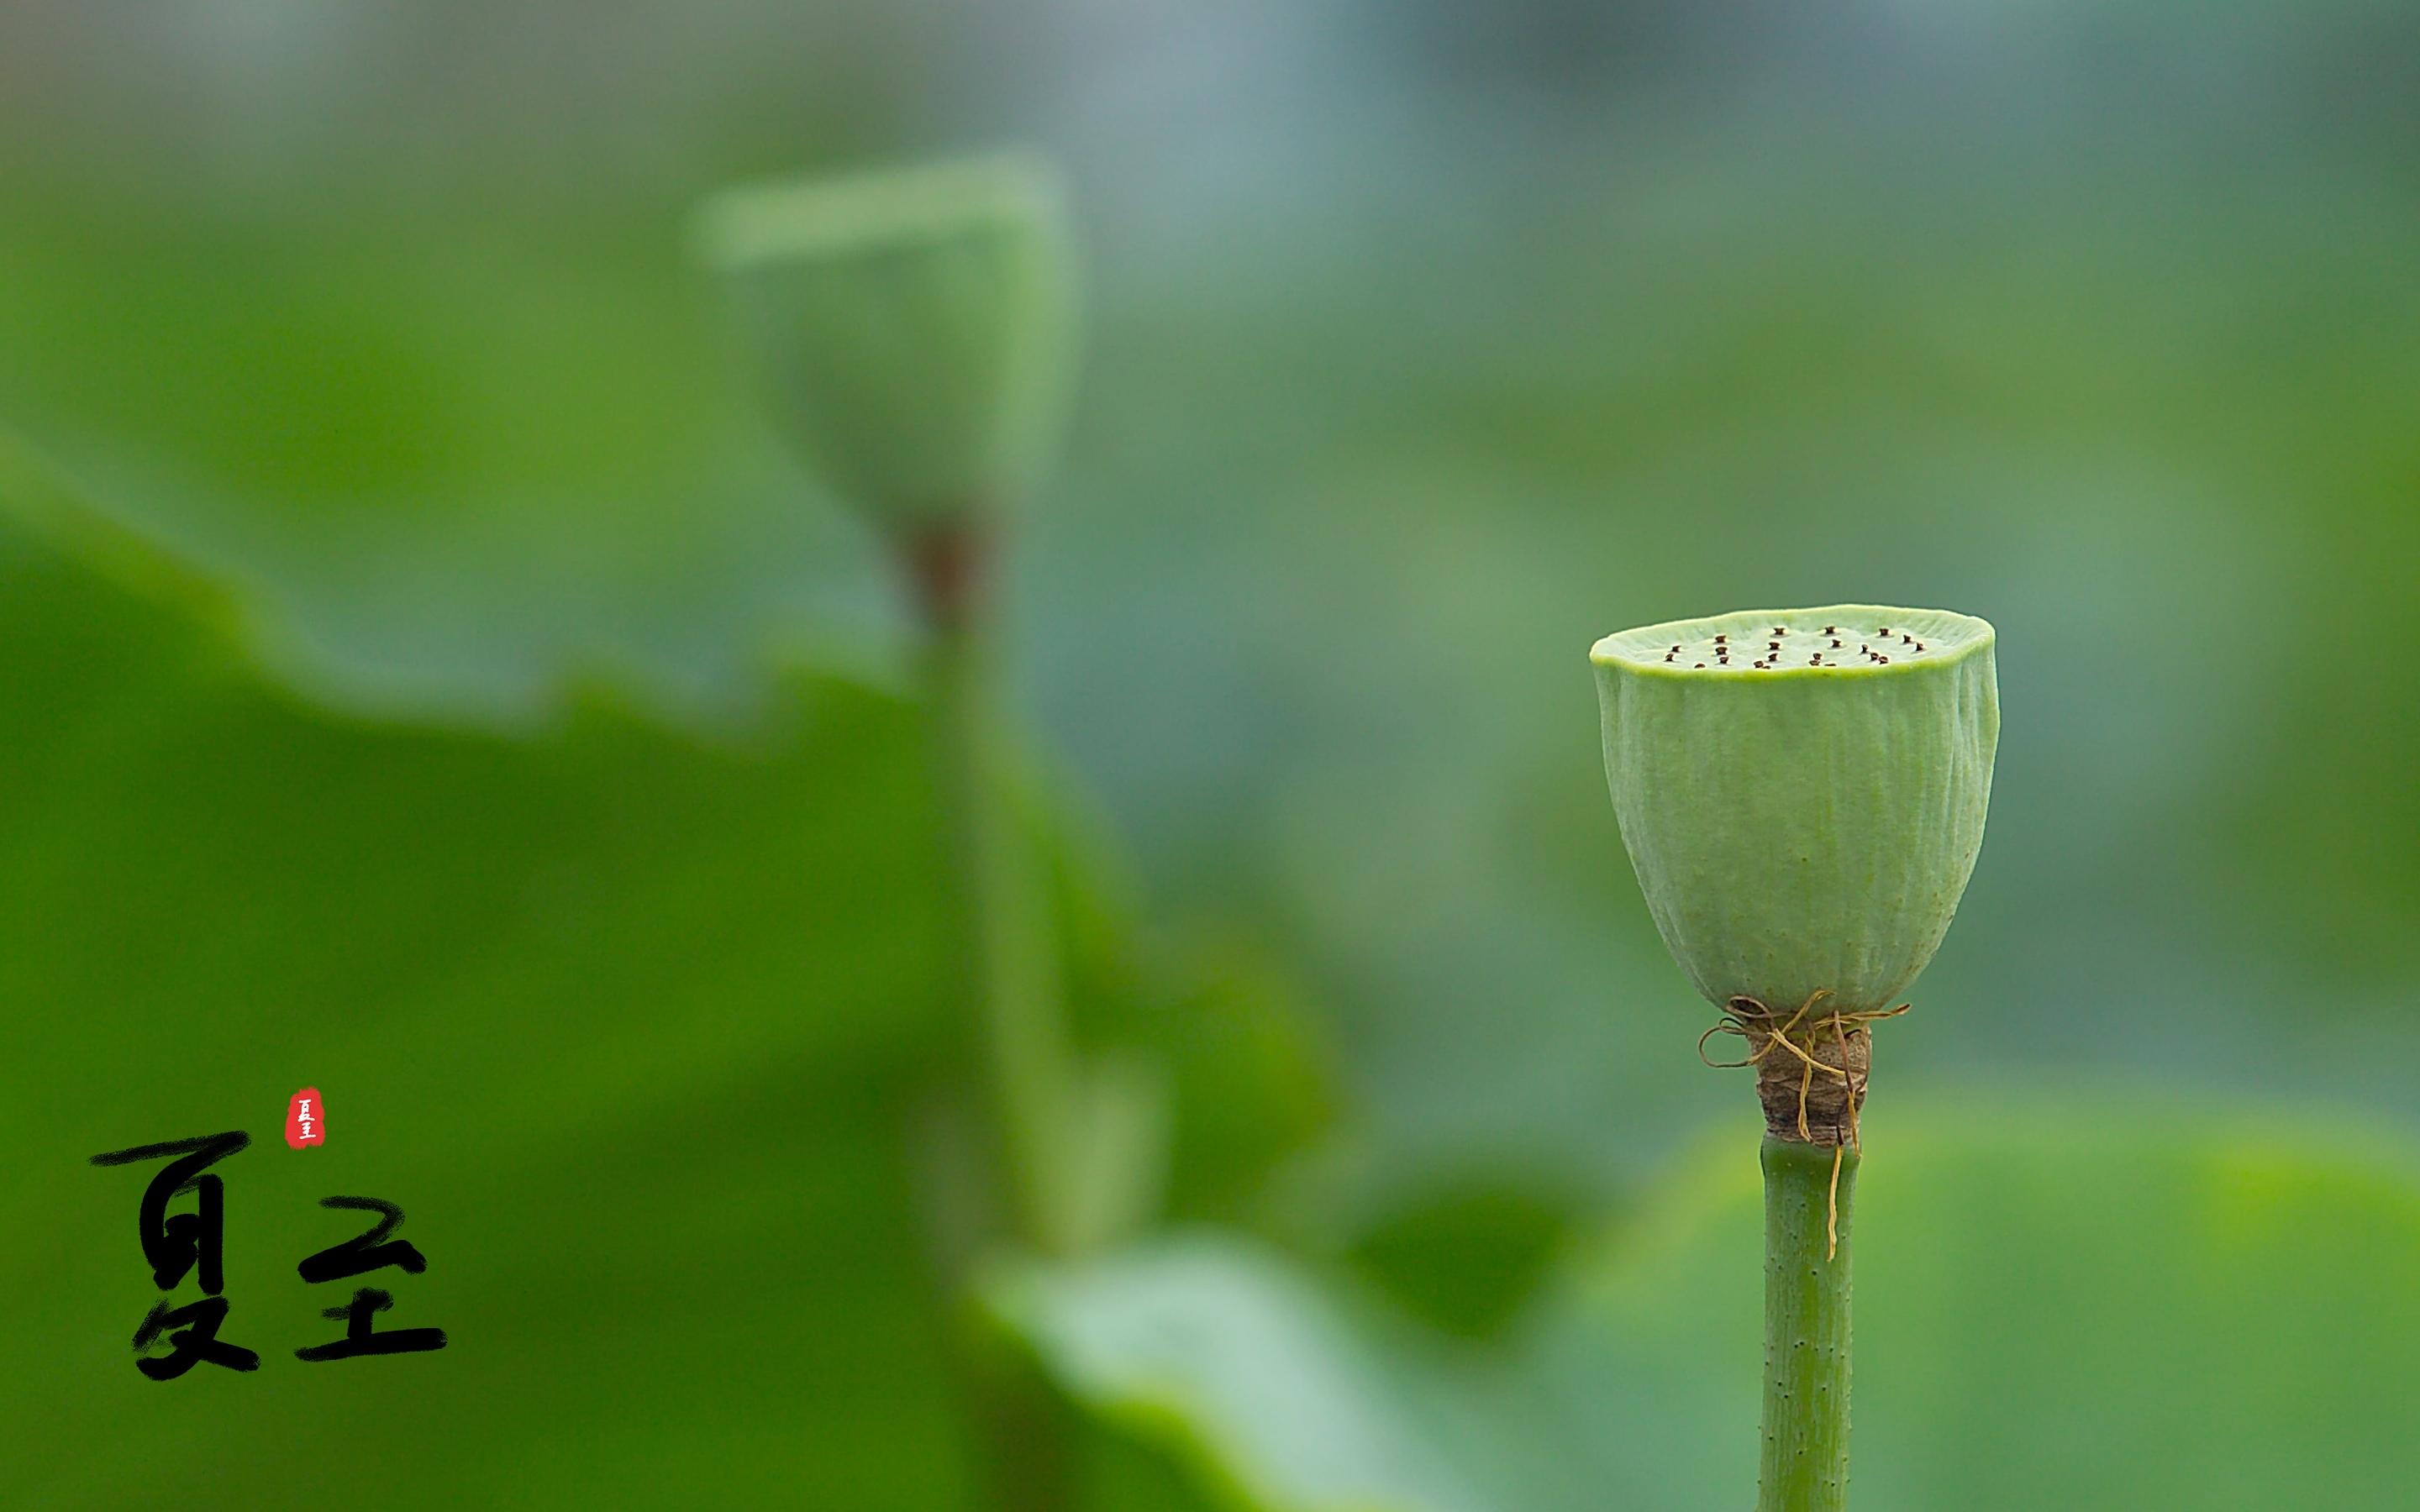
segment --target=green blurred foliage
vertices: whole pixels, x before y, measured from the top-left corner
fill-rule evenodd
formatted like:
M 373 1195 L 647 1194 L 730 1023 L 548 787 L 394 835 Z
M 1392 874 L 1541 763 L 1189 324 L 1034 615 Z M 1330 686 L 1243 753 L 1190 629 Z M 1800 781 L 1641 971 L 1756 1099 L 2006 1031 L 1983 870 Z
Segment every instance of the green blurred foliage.
M 2408 1504 L 2413 1404 L 2391 1384 L 2420 1344 L 2420 1302 L 2407 1279 L 2420 1260 L 2420 1161 L 2403 1139 L 2214 1119 L 2180 1104 L 2126 1111 L 2012 1099 L 1927 1107 L 1871 1119 L 1876 1153 L 1861 1178 L 1854 1490 L 1859 1507 L 2041 1512 L 2181 1504 L 2248 1511 L 2305 1504 L 2321 1485 L 2330 1507 L 2386 1509 Z M 1266 1250 L 1207 1235 L 1180 1237 L 1085 1268 L 1016 1273 L 999 1281 L 1000 1305 L 1104 1423 L 1167 1447 L 1237 1504 L 1278 1512 L 1485 1512 L 1618 1506 L 1658 1512 L 1736 1506 L 1755 1478 L 1758 1352 L 1761 1204 L 1751 1149 L 1729 1137 L 1684 1164 L 1631 1223 L 1568 1257 L 1554 1287 L 1497 1348 L 1455 1345 L 1392 1319 Z

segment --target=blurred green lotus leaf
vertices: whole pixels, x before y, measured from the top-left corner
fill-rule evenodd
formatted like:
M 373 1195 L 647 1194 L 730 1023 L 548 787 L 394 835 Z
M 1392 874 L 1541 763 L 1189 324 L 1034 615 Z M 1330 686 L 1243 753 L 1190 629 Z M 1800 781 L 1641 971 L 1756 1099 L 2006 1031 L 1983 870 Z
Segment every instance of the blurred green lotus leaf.
M 722 193 L 701 210 L 695 238 L 703 257 L 732 285 L 749 338 L 769 378 L 777 419 L 826 483 L 889 528 L 1017 503 L 1037 483 L 1058 441 L 1072 372 L 1075 282 L 1063 184 L 1047 161 L 1018 153 Z
M 341 1460 L 349 1506 L 685 1504 L 702 1482 L 746 1503 L 921 1512 L 970 1495 L 914 1163 L 953 1051 L 918 705 L 848 679 L 792 664 L 759 728 L 697 733 L 639 712 L 601 676 L 548 701 L 554 717 L 527 732 L 359 717 L 300 691 L 262 659 L 289 630 L 253 599 L 121 525 L 0 429 L 0 786 L 9 793 L 0 884 L 0 990 L 9 1070 L 0 1119 L 17 1155 L 0 1173 L 0 1211 L 52 1237 L 0 1253 L 0 1334 L 44 1375 L 0 1420 L 11 1504 L 88 1506 L 241 1504 Z M 1317 1100 L 1272 1013 L 1227 1012 L 1255 1041 L 1239 1049 L 1164 1021 L 1170 996 L 1202 996 L 1209 959 L 1167 980 L 1102 866 L 1037 782 L 1024 808 L 1067 903 L 1070 991 L 1089 1027 L 1112 1044 L 1145 1038 L 1184 1095 L 1210 1086 L 1249 1110 Z M 133 1232 L 140 1175 L 88 1167 L 97 1150 L 230 1128 L 250 1129 L 255 1148 L 226 1165 L 228 1338 L 264 1355 L 256 1375 L 153 1386 L 135 1374 L 126 1342 L 155 1295 Z M 345 1190 L 398 1202 L 428 1269 L 395 1287 L 396 1320 L 448 1328 L 445 1353 L 354 1372 L 290 1359 L 327 1328 L 295 1262 L 338 1239 L 317 1199 Z M 1222 1146 L 1179 1168 L 1181 1204 L 1251 1186 L 1277 1149 Z M 293 1090 L 320 1087 L 331 1118 L 326 1146 L 295 1157 L 271 1133 Z

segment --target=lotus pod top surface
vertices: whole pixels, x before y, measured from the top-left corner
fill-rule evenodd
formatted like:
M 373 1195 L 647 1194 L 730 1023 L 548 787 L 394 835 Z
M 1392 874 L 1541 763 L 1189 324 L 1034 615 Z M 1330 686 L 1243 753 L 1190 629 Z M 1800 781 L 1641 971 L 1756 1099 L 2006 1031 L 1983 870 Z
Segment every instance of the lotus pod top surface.
M 695 229 L 700 254 L 733 287 L 746 332 L 770 377 L 777 419 L 826 483 L 885 526 L 907 526 L 1015 502 L 1034 487 L 1057 443 L 1073 366 L 1074 263 L 1063 180 L 1047 159 L 1009 154 L 728 191 L 706 202 Z
M 1841 604 L 1823 609 L 1747 611 L 1646 626 L 1608 636 L 1593 646 L 1608 780 L 1622 837 L 1655 923 L 1673 956 L 1709 1002 L 1746 996 L 1787 1013 L 1823 991 L 1821 1012 L 1879 1011 L 1908 985 L 1937 950 L 1975 865 L 1984 829 L 1999 722 L 1993 626 L 1978 618 L 1938 610 Z

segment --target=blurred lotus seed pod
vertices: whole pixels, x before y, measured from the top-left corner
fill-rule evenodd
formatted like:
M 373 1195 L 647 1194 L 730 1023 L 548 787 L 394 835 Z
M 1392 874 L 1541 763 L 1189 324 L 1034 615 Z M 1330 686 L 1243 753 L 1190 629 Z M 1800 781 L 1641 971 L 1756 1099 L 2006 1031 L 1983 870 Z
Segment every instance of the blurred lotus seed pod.
M 1700 993 L 1718 1007 L 1745 995 L 1786 1014 L 1825 991 L 1820 1012 L 1881 1011 L 1929 963 L 1947 932 L 1982 843 L 1999 721 L 1992 625 L 1979 619 L 1944 611 L 1847 605 L 1817 609 L 1743 612 L 1621 631 L 1593 646 L 1608 779 L 1621 834 L 1662 939 Z
M 1052 164 L 1033 155 L 1012 153 L 811 181 L 724 191 L 702 208 L 695 235 L 703 257 L 731 285 L 748 338 L 765 367 L 778 421 L 825 483 L 887 530 L 911 531 L 1016 504 L 1036 486 L 1057 446 L 1072 375 L 1075 280 L 1063 183 Z

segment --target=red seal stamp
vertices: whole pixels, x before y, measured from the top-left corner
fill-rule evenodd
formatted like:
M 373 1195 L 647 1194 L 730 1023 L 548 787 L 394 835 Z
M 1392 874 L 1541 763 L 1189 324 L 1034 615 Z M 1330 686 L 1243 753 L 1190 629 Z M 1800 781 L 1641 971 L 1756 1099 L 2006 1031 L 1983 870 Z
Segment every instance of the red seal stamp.
M 318 1088 L 307 1088 L 295 1093 L 290 1100 L 285 1129 L 286 1143 L 297 1149 L 324 1143 L 324 1110 Z

